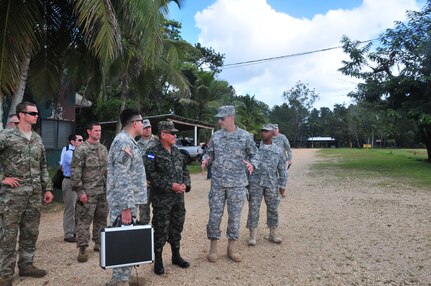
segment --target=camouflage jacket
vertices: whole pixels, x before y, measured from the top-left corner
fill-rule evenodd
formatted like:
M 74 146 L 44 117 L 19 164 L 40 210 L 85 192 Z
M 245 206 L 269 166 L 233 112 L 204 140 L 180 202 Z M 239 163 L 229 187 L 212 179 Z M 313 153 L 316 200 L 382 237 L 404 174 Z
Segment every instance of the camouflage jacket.
M 152 194 L 175 194 L 172 190 L 172 183 L 186 184 L 188 191 L 191 187 L 191 181 L 189 172 L 184 157 L 176 146 L 171 146 L 171 153 L 169 153 L 161 143 L 157 142 L 155 146 L 148 148 L 145 155 L 144 162 L 148 180 L 150 182 Z
M 3 186 L 4 190 L 12 192 L 35 191 L 43 192 L 48 191 L 52 191 L 52 183 L 48 173 L 45 150 L 41 137 L 33 130 L 29 141 L 27 138 L 17 127 L 12 129 L 7 129 L 0 132 L 0 160 L 2 168 L 0 175 L 0 181 L 7 177 L 16 177 L 20 179 L 20 187 L 16 188 L 12 188 L 7 185 Z
M 114 139 L 110 148 L 108 156 L 107 191 L 107 197 L 109 208 L 112 209 L 122 210 L 135 207 L 138 205 L 147 203 L 147 190 L 146 175 L 141 151 L 136 141 L 126 132 L 122 130 Z
M 212 163 L 212 181 L 223 187 L 240 187 L 248 185 L 247 174 L 247 170 L 243 160 L 250 161 L 256 170 L 259 164 L 256 145 L 251 135 L 243 129 L 237 128 L 234 132 L 230 133 L 222 129 L 214 133 L 209 141 L 207 151 L 203 158 L 204 160 L 210 158 L 210 163 Z
M 259 149 L 258 148 L 260 162 L 259 169 L 252 173 L 249 179 L 250 184 L 256 184 L 263 187 L 274 188 L 285 188 L 287 183 L 287 176 L 286 163 L 283 154 L 283 150 L 278 146 L 274 144 L 266 145 L 261 142 Z
M 79 196 L 83 194 L 92 195 L 97 195 L 105 193 L 107 169 L 107 158 L 108 152 L 105 146 L 104 147 L 101 143 L 93 144 L 86 141 L 74 150 L 71 166 L 71 178 L 72 190 L 77 192 Z
M 279 146 L 284 152 L 285 160 L 289 161 L 292 160 L 292 154 L 291 147 L 289 141 L 285 135 L 281 134 L 280 133 L 277 137 L 273 137 L 272 140 L 272 142 Z
M 155 146 L 158 141 L 156 136 L 152 135 L 151 134 L 151 138 L 148 140 L 144 140 L 142 136 L 137 142 L 138 145 L 143 155 L 144 155 L 147 149 L 151 147 Z

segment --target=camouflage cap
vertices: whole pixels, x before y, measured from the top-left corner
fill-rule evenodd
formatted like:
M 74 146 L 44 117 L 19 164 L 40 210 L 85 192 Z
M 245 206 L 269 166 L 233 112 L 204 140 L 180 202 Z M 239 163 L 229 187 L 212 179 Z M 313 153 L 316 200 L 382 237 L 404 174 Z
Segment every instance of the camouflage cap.
M 148 119 L 144 119 L 143 122 L 143 126 L 144 128 L 149 127 L 151 127 L 151 124 L 149 120 Z
M 234 106 L 230 105 L 226 106 L 222 106 L 218 108 L 218 113 L 214 116 L 218 118 L 223 118 L 228 116 L 231 115 L 235 115 L 235 110 Z
M 262 126 L 261 131 L 265 130 L 268 131 L 273 131 L 274 129 L 273 124 L 266 124 Z
M 278 127 L 279 129 L 278 124 L 272 124 L 274 129 L 278 129 Z
M 170 121 L 160 121 L 158 124 L 158 130 L 159 132 L 164 131 L 172 132 L 176 132 L 179 130 L 174 127 L 174 123 Z

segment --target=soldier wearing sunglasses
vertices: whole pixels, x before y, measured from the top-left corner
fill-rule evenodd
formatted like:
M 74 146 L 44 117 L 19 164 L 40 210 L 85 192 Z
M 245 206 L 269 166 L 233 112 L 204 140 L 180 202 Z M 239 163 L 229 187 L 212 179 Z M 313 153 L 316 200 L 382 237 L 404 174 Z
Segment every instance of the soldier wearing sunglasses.
M 16 114 L 19 120 L 16 128 L 4 130 L 0 135 L 0 160 L 3 170 L 0 174 L 2 186 L 0 200 L 0 285 L 12 285 L 12 278 L 15 269 L 17 252 L 16 245 L 19 231 L 20 235 L 18 253 L 19 258 L 18 262 L 19 276 L 36 277 L 43 277 L 48 273 L 44 270 L 36 268 L 33 263 L 39 230 L 42 202 L 49 203 L 53 200 L 51 180 L 48 173 L 44 146 L 41 137 L 32 130 L 32 125 L 36 124 L 39 116 L 38 110 L 35 104 L 27 102 L 21 102 L 16 107 Z

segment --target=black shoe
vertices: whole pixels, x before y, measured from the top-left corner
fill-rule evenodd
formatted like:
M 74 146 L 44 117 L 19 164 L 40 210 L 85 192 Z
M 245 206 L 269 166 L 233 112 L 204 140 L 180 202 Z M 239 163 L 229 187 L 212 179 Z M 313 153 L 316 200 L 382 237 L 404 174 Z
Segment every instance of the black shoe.
M 190 266 L 191 265 L 180 256 L 176 256 L 174 257 L 173 255 L 172 260 L 172 264 L 176 265 L 182 268 L 186 268 Z
M 155 254 L 154 271 L 155 274 L 160 275 L 164 274 L 164 269 L 162 257 L 162 253 L 156 251 Z
M 63 241 L 71 243 L 76 243 L 76 238 L 74 237 L 68 237 L 63 239 L 65 240 Z

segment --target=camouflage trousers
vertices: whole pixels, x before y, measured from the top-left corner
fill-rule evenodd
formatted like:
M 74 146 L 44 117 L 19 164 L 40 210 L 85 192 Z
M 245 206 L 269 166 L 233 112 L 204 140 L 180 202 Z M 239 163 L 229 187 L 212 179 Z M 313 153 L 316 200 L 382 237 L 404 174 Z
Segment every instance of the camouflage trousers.
M 101 194 L 99 195 L 87 195 L 88 200 L 86 205 L 79 201 L 76 205 L 75 213 L 76 219 L 77 246 L 88 246 L 90 238 L 90 227 L 93 223 L 92 235 L 92 239 L 95 243 L 99 244 L 99 232 L 100 228 L 106 227 L 107 223 L 108 207 L 107 203 L 106 194 Z
M 149 187 L 147 187 L 147 204 L 143 204 L 139 206 L 139 218 L 140 224 L 144 225 L 150 223 L 151 215 L 151 206 L 150 208 L 151 202 L 151 191 Z
M 11 193 L 6 191 L 1 195 L 0 208 L 0 277 L 8 277 L 13 275 L 15 269 L 17 252 L 16 247 L 19 229 L 19 248 L 18 253 L 19 257 L 18 264 L 19 267 L 25 264 L 33 263 L 37 238 L 38 238 L 41 213 L 42 199 L 42 194 L 39 192 L 33 192 Z
M 212 184 L 208 197 L 209 199 L 209 210 L 210 208 L 209 220 L 207 226 L 207 237 L 211 240 L 218 240 L 221 236 L 220 226 L 225 206 L 227 202 L 228 222 L 226 236 L 230 239 L 237 240 L 239 236 L 240 222 L 241 211 L 244 203 L 244 200 L 247 189 L 245 187 L 225 188 Z
M 153 213 L 152 224 L 154 228 L 154 245 L 155 251 L 162 251 L 163 246 L 168 242 L 175 248 L 179 248 L 180 246 L 181 235 L 185 219 L 185 213 L 184 194 L 176 194 L 172 192 L 167 194 L 160 195 L 155 193 L 152 197 L 152 201 Z
M 260 208 L 262 200 L 264 197 L 267 208 L 267 223 L 268 227 L 278 226 L 279 221 L 278 208 L 280 203 L 280 199 L 279 194 L 277 188 L 271 188 L 259 186 L 258 184 L 250 184 L 249 193 L 249 209 L 247 223 L 246 227 L 250 229 L 250 228 L 254 228 L 258 227 Z
M 127 281 L 130 279 L 133 268 L 133 266 L 129 266 L 125 267 L 121 267 L 113 268 L 112 276 L 112 280 L 115 281 Z M 118 209 L 112 208 L 111 210 L 110 208 L 110 213 L 109 218 L 111 227 L 113 225 L 117 217 L 122 214 L 122 209 Z M 132 216 L 136 216 L 137 211 L 136 207 L 131 209 L 132 213 Z

